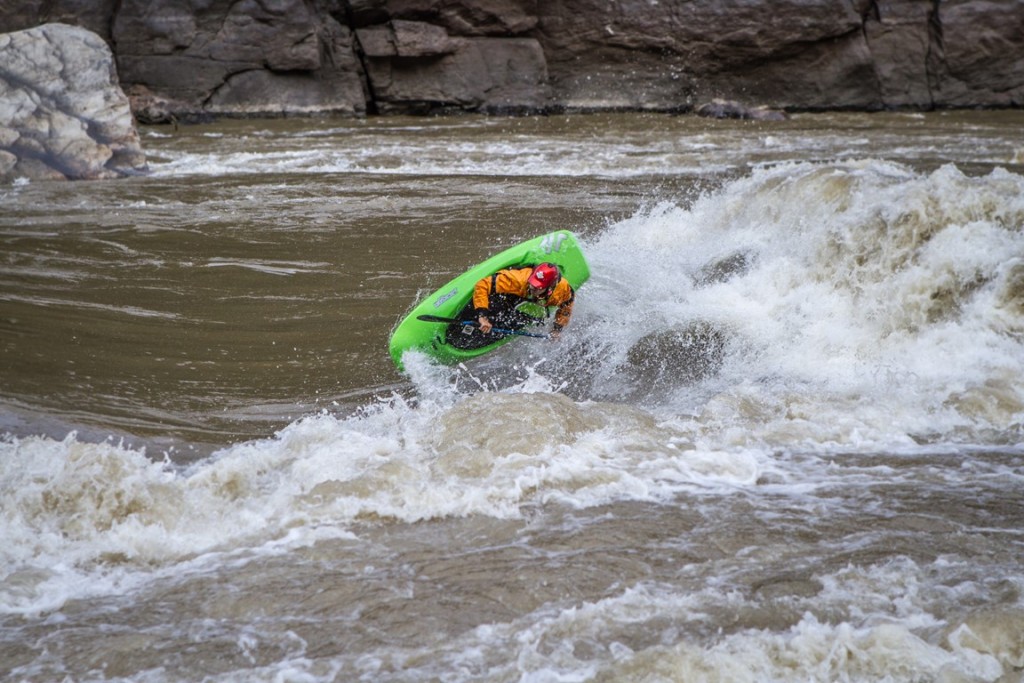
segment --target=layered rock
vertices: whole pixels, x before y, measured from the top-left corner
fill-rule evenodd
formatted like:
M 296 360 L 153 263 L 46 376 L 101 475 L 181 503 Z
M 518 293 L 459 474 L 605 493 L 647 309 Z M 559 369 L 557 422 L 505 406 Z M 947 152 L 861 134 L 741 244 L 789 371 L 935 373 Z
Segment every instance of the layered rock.
M 248 114 L 325 112 L 352 114 L 366 113 L 366 101 L 360 65 L 356 57 L 352 31 L 319 6 L 299 0 L 212 0 L 208 2 L 124 0 L 113 18 L 110 40 L 116 47 L 122 80 L 129 89 L 140 86 L 165 100 L 180 113 Z
M 50 24 L 28 30 L 0 35 L 0 180 L 18 177 L 37 178 L 99 179 L 142 172 L 146 164 L 127 98 L 118 83 L 112 55 L 106 43 L 97 35 L 85 29 L 61 24 Z
M 443 27 L 419 21 L 396 20 L 356 31 L 365 61 L 366 72 L 373 91 L 376 109 L 382 112 L 449 108 L 503 110 L 542 109 L 547 102 L 546 63 L 542 49 L 536 40 L 524 38 L 451 37 Z
M 689 111 L 715 98 L 782 109 L 856 109 L 1015 106 L 1024 105 L 1024 0 L 512 0 L 14 0 L 0 8 L 0 25 L 26 27 L 54 18 L 94 28 L 114 46 L 122 81 L 140 115 L 156 120 L 211 114 L 261 115 L 318 112 L 358 115 L 374 112 L 624 110 Z

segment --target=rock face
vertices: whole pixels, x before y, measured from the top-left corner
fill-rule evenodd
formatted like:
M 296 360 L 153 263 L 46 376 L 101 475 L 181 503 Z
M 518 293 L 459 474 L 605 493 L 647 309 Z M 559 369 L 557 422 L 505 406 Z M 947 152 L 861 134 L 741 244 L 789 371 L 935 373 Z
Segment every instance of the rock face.
M 716 98 L 778 109 L 857 109 L 1016 106 L 1024 105 L 1024 0 L 7 0 L 0 9 L 0 26 L 23 29 L 53 20 L 94 29 L 113 46 L 122 83 L 140 117 L 153 121 L 213 114 L 264 115 L 318 112 L 352 114 L 457 110 L 491 112 L 587 110 L 689 111 Z
M 61 24 L 49 24 L 24 31 L 0 35 L 0 180 L 22 177 L 37 178 L 97 179 L 142 172 L 146 165 L 128 100 L 118 84 L 112 55 L 106 43 L 94 33 L 85 29 Z

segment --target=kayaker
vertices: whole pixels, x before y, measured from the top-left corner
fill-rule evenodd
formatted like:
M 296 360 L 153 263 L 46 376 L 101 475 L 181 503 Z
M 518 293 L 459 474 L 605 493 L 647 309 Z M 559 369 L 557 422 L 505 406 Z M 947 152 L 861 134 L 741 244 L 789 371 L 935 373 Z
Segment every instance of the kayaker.
M 472 299 L 460 317 L 477 319 L 478 327 L 465 326 L 456 334 L 448 334 L 449 343 L 460 348 L 476 348 L 493 342 L 493 337 L 489 337 L 493 327 L 519 329 L 538 321 L 537 317 L 521 310 L 526 303 L 546 308 L 556 307 L 551 337 L 557 338 L 563 328 L 568 324 L 572 314 L 575 293 L 568 281 L 563 278 L 557 265 L 550 263 L 542 263 L 536 266 L 514 267 L 501 270 L 478 281 L 474 288 Z

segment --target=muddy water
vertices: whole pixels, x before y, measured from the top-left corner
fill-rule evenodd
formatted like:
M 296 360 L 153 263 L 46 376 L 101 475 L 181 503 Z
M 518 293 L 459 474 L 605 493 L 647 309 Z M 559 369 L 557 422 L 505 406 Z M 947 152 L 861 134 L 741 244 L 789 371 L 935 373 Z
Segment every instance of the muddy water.
M 421 176 L 351 175 L 273 172 L 249 175 L 131 179 L 122 183 L 55 188 L 27 186 L 13 191 L 4 231 L 4 345 L 7 358 L 4 399 L 17 419 L 15 432 L 64 434 L 70 427 L 99 438 L 107 431 L 215 446 L 261 436 L 318 407 L 350 406 L 404 382 L 383 354 L 391 328 L 417 297 L 493 251 L 556 225 L 591 233 L 636 206 L 664 183 L 647 181 L 625 190 L 603 180 Z
M 765 125 L 660 116 L 247 121 L 143 131 L 152 175 L 103 183 L 17 183 L 0 191 L 0 537 L 0 678 L 7 680 L 300 680 L 487 681 L 624 680 L 1017 681 L 1024 666 L 1020 487 L 1024 484 L 1024 145 L 1017 111 L 934 114 L 808 115 Z M 417 299 L 492 252 L 557 227 L 579 235 L 594 275 L 581 289 L 573 322 L 558 345 L 518 342 L 464 367 L 440 368 L 413 356 L 399 375 L 385 352 L 390 330 Z

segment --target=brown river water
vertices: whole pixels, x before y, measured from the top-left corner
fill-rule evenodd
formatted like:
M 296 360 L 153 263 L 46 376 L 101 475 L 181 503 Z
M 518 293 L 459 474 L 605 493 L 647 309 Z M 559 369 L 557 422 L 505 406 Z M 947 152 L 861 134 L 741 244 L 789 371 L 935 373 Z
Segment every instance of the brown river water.
M 142 129 L 150 175 L 105 182 L 14 182 L 0 195 L 0 681 L 1022 681 L 1024 651 L 1024 111 L 803 115 L 781 122 L 728 122 L 660 115 L 259 120 Z M 391 329 L 418 300 L 493 252 L 555 229 L 572 230 L 582 243 L 593 275 L 579 290 L 573 322 L 558 342 L 522 339 L 460 367 L 440 367 L 413 353 L 400 374 L 386 352 Z

